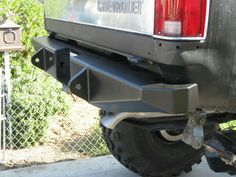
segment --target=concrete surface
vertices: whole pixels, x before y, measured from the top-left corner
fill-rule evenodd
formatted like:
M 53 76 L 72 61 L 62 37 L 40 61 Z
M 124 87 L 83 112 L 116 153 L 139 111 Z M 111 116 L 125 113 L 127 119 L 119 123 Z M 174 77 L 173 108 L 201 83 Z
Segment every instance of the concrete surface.
M 77 161 L 63 162 L 54 164 L 31 167 L 20 169 L 5 171 L 0 172 L 0 177 L 139 177 L 139 176 L 129 171 L 121 165 L 111 156 L 107 156 L 103 157 L 99 157 L 87 160 Z M 189 174 L 184 174 L 180 177 L 229 177 L 229 175 L 223 174 L 216 174 L 210 171 L 207 164 L 205 158 L 200 166 L 194 166 L 193 172 Z

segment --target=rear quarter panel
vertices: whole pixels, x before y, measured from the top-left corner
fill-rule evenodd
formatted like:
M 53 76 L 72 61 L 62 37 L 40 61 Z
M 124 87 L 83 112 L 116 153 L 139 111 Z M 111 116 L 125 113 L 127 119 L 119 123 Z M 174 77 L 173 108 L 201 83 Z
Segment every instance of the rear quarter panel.
M 200 97 L 202 106 L 209 109 L 213 110 L 234 112 L 236 111 L 236 0 L 211 0 L 211 4 L 209 28 L 208 33 L 207 40 L 203 42 L 193 50 L 185 49 L 177 53 L 177 57 L 173 58 L 177 63 L 184 67 L 187 82 L 191 82 L 198 83 L 200 91 Z

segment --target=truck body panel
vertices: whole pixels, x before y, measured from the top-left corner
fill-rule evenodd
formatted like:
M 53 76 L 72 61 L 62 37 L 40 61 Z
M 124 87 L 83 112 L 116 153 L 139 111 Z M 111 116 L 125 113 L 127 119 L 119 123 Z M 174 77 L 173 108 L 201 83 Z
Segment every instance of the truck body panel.
M 236 23 L 233 23 L 236 16 L 235 8 L 236 4 L 235 0 L 211 0 L 210 4 L 208 32 L 205 40 L 195 40 L 187 41 L 176 38 L 176 40 L 168 40 L 156 37 L 152 34 L 153 28 L 154 1 L 134 1 L 134 5 L 129 1 L 125 4 L 132 9 L 139 7 L 139 2 L 142 9 L 136 13 L 131 10 L 122 12 L 123 9 L 119 7 L 119 3 L 109 8 L 107 6 L 108 1 L 95 1 L 89 0 L 85 1 L 65 1 L 60 5 L 60 9 L 53 9 L 50 5 L 56 3 L 51 0 L 46 0 L 45 5 L 46 12 L 45 25 L 47 30 L 56 36 L 77 41 L 80 45 L 84 45 L 120 54 L 127 57 L 133 56 L 153 61 L 160 67 L 162 76 L 167 84 L 189 84 L 196 83 L 199 87 L 199 95 L 201 108 L 209 110 L 235 112 L 235 86 L 234 82 L 235 74 L 235 67 L 236 56 L 235 52 L 236 42 Z M 100 9 L 99 3 L 102 4 Z

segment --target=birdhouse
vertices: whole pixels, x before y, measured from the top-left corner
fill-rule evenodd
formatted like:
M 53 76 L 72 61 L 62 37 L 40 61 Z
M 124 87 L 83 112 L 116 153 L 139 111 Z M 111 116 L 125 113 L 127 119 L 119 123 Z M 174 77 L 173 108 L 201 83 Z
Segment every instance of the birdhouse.
M 19 26 L 14 23 L 10 21 L 6 20 L 7 21 L 0 22 L 0 51 L 16 51 L 21 49 L 21 31 Z

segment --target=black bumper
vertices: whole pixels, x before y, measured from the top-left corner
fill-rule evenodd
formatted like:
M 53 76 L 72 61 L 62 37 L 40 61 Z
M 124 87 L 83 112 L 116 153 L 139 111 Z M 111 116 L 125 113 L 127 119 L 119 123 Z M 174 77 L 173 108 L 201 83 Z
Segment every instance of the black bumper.
M 40 37 L 38 38 L 34 38 L 33 41 L 35 48 L 38 52 L 32 57 L 32 63 L 36 66 L 44 70 L 55 78 L 69 88 L 72 93 L 86 100 L 90 103 L 101 108 L 102 109 L 111 112 L 160 112 L 174 114 L 186 113 L 194 110 L 199 107 L 198 94 L 198 87 L 196 84 L 180 85 L 169 85 L 155 79 L 151 79 L 150 75 L 133 69 L 128 66 L 112 60 L 112 59 L 95 54 L 60 41 L 46 37 Z

